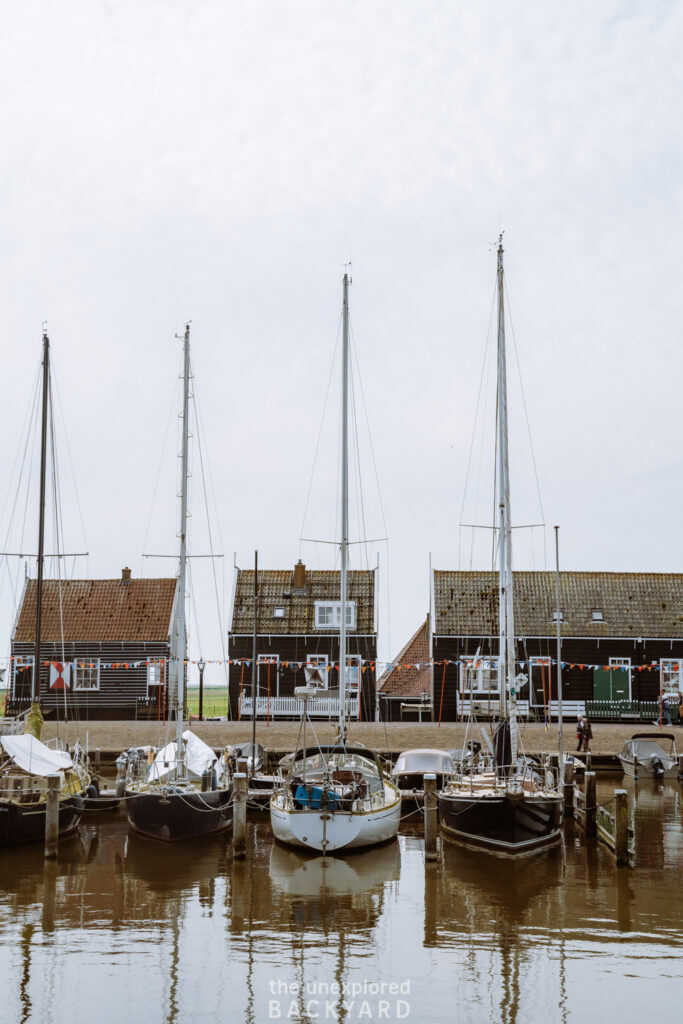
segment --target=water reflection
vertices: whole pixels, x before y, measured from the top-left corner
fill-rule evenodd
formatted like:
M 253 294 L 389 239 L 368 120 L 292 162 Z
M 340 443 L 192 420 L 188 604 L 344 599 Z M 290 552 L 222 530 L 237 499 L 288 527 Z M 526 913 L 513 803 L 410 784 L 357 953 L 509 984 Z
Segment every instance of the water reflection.
M 128 835 L 125 819 L 104 815 L 61 846 L 58 861 L 45 864 L 41 848 L 9 849 L 0 860 L 0 969 L 3 979 L 3 1021 L 116 1024 L 123 1020 L 173 1024 L 263 1024 L 270 1019 L 273 1000 L 284 1021 L 312 1022 L 310 1001 L 320 996 L 319 1020 L 356 1021 L 378 1019 L 378 1000 L 367 986 L 407 984 L 408 1021 L 431 1024 L 482 1022 L 576 1024 L 608 1016 L 630 1021 L 648 1013 L 655 999 L 662 1015 L 676 1014 L 682 977 L 683 929 L 679 895 L 683 850 L 680 787 L 671 783 L 630 783 L 629 800 L 635 800 L 636 869 L 617 868 L 604 849 L 588 844 L 570 825 L 562 847 L 518 864 L 472 853 L 446 843 L 436 864 L 425 865 L 419 829 L 402 835 L 398 843 L 340 858 L 324 858 L 273 845 L 266 820 L 250 822 L 247 858 L 234 862 L 226 839 L 166 847 Z M 349 1009 L 351 985 L 365 986 L 370 1016 L 358 1017 L 364 994 Z M 617 781 L 599 783 L 598 800 L 610 799 Z M 336 1017 L 324 1014 L 327 998 Z

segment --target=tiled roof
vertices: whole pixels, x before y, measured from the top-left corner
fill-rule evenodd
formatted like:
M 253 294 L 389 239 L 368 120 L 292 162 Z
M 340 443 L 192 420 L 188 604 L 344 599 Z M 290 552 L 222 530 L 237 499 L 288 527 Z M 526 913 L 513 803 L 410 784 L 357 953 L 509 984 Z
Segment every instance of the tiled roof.
M 44 581 L 42 611 L 42 640 L 47 641 L 60 641 L 63 635 L 65 642 L 150 641 L 167 641 L 177 582 L 175 578 L 139 578 L 126 581 L 119 579 L 94 580 Z M 35 642 L 35 628 L 37 581 L 32 579 L 27 581 L 23 602 L 13 637 L 15 643 Z
M 562 636 L 662 637 L 669 638 L 683 637 L 683 574 L 594 572 L 560 572 L 560 604 L 563 617 Z M 435 635 L 483 636 L 498 635 L 498 574 L 491 572 L 434 571 Z M 513 574 L 515 630 L 517 636 L 554 636 L 556 627 L 553 616 L 556 607 L 555 573 L 551 571 L 527 572 Z M 593 621 L 593 610 L 602 611 L 603 621 Z
M 424 622 L 396 657 L 392 659 L 393 669 L 385 671 L 378 681 L 377 687 L 385 696 L 398 697 L 418 697 L 425 693 L 431 693 L 430 646 L 430 621 L 428 615 Z M 413 666 L 409 668 L 402 667 L 407 664 Z
M 292 570 L 259 570 L 259 633 L 271 635 L 279 634 L 298 635 L 331 632 L 315 628 L 315 601 L 340 601 L 340 572 L 330 570 L 307 570 L 305 574 L 305 587 L 297 591 L 294 587 L 294 574 Z M 348 572 L 348 601 L 356 601 L 356 628 L 353 632 L 360 634 L 371 634 L 375 632 L 374 619 L 374 571 L 359 570 Z M 253 588 L 254 570 L 238 570 L 232 620 L 232 634 L 252 633 L 254 614 Z M 275 607 L 284 609 L 283 617 L 274 617 Z

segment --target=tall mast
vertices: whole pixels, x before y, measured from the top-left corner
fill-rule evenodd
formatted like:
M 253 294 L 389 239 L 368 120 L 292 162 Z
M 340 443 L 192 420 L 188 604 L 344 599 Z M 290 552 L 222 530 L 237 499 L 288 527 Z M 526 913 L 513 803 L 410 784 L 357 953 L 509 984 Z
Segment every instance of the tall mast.
M 345 743 L 347 731 L 346 685 L 347 637 L 346 614 L 347 598 L 348 528 L 348 378 L 349 344 L 348 274 L 345 272 L 343 280 L 343 335 L 342 358 L 342 452 L 341 523 L 341 601 L 339 660 L 339 715 L 340 743 Z
M 181 773 L 183 766 L 183 731 L 185 666 L 187 654 L 187 640 L 185 606 L 187 551 L 187 494 L 188 488 L 189 404 L 190 354 L 190 328 L 188 322 L 185 329 L 184 340 L 183 391 L 181 471 L 181 494 L 179 540 L 180 544 L 179 557 L 179 594 L 177 624 L 178 641 L 177 646 L 178 668 L 177 686 L 176 733 L 176 742 L 177 772 Z
M 504 307 L 504 289 L 502 234 L 499 238 L 497 255 L 498 303 L 498 348 L 497 359 L 498 381 L 498 435 L 499 505 L 500 543 L 499 557 L 500 643 L 499 678 L 503 685 L 501 691 L 502 709 L 509 703 L 512 764 L 517 762 L 517 734 L 515 660 L 511 530 L 508 434 L 506 366 Z
M 43 337 L 42 411 L 39 513 L 38 555 L 37 560 L 37 587 L 34 665 L 33 669 L 31 698 L 33 704 L 39 703 L 40 697 L 41 632 L 42 628 L 42 611 L 44 552 L 45 500 L 46 480 L 49 373 L 49 338 L 44 330 Z
M 561 648 L 561 615 L 560 592 L 559 551 L 559 526 L 555 526 L 556 572 L 555 580 L 556 584 L 556 613 L 557 619 L 556 630 L 557 686 L 558 708 L 558 755 L 560 776 L 558 780 L 558 787 L 562 782 L 563 762 L 563 702 L 562 679 Z
M 253 589 L 254 603 L 253 637 L 252 642 L 252 671 L 251 686 L 252 708 L 252 774 L 255 774 L 256 715 L 257 692 L 258 658 L 257 648 L 258 614 L 258 551 L 254 552 L 254 585 Z

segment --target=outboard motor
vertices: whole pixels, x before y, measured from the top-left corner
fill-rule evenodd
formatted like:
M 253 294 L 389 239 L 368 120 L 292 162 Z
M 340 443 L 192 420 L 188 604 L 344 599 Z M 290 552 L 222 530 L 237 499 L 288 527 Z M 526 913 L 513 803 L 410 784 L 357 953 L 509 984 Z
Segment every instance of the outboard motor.
M 651 764 L 655 777 L 663 776 L 664 772 L 664 765 L 659 757 L 653 757 L 651 760 Z
M 116 779 L 116 796 L 120 798 L 125 797 L 126 779 L 128 759 L 125 753 L 121 753 L 116 760 L 116 768 L 117 772 Z

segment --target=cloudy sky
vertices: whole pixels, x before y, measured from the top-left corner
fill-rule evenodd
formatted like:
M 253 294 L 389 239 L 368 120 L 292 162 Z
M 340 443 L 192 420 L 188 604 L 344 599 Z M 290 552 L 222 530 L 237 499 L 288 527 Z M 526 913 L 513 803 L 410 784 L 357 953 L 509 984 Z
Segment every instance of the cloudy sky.
M 65 447 L 60 478 L 67 550 L 91 552 L 76 575 L 117 576 L 123 564 L 142 571 L 142 551 L 175 551 L 177 333 L 192 319 L 193 362 L 218 517 L 213 541 L 224 553 L 218 589 L 230 593 L 234 551 L 239 565 L 250 566 L 256 546 L 263 566 L 292 566 L 300 553 L 308 565 L 331 566 L 335 549 L 300 543 L 307 491 L 314 479 L 304 536 L 335 536 L 338 408 L 333 381 L 315 475 L 310 477 L 338 330 L 343 264 L 353 262 L 352 322 L 389 541 L 371 545 L 370 563 L 379 551 L 384 592 L 380 650 L 390 656 L 418 625 L 428 608 L 428 553 L 437 567 L 488 566 L 486 552 L 458 553 L 464 487 L 490 316 L 497 235 L 504 227 L 508 291 L 545 521 L 560 524 L 564 568 L 682 571 L 683 456 L 680 445 L 682 291 L 680 288 L 683 6 L 670 2 L 356 2 L 332 5 L 307 0 L 68 0 L 58 5 L 0 0 L 0 273 L 2 283 L 2 474 L 11 507 L 17 477 L 12 475 L 40 356 L 41 322 L 47 321 L 84 526 L 84 541 Z M 511 353 L 512 512 L 516 522 L 539 522 L 540 513 L 514 355 Z M 474 446 L 465 521 L 490 522 L 490 473 L 486 429 Z M 220 656 L 208 563 L 196 563 L 199 640 L 205 657 Z M 359 443 L 367 537 L 386 536 L 364 422 Z M 552 564 L 541 531 L 521 532 L 514 559 L 519 568 Z M 193 551 L 208 550 L 198 462 L 193 465 Z M 3 637 L 13 615 L 8 572 L 2 574 Z M 20 507 L 1 541 L 13 551 L 25 519 Z M 145 560 L 144 572 L 166 575 L 174 562 Z M 479 405 L 480 421 L 493 409 L 485 388 Z

